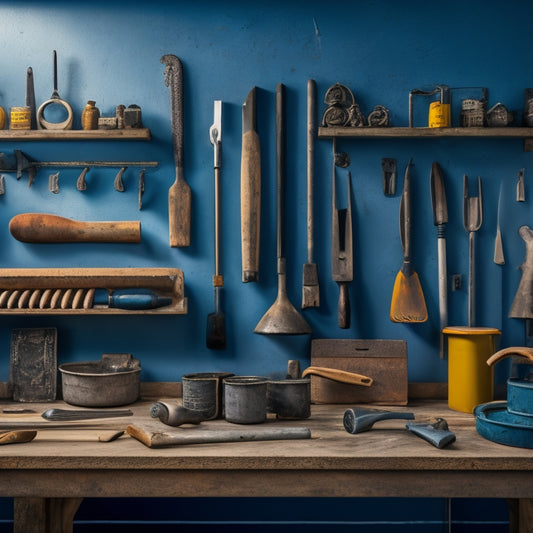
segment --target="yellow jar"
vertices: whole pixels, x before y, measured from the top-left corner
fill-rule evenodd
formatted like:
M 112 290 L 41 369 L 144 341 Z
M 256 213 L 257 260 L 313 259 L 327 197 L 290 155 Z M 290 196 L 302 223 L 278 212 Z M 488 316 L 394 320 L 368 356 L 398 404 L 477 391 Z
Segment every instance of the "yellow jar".
M 24 106 L 20 106 L 18 107 L 12 107 L 10 113 L 10 129 L 14 130 L 17 129 L 27 130 L 31 129 L 31 111 L 30 107 Z
M 496 337 L 502 334 L 498 329 L 486 327 L 445 327 L 442 332 L 448 337 L 448 406 L 457 411 L 472 413 L 476 406 L 493 400 L 494 385 L 493 380 L 493 368 L 487 365 L 487 359 L 496 352 Z
M 3 108 L 1 106 L 0 109 L 0 129 L 4 129 L 5 127 L 5 112 Z
M 451 112 L 449 103 L 443 103 L 436 101 L 430 104 L 429 108 L 428 123 L 429 128 L 451 127 Z

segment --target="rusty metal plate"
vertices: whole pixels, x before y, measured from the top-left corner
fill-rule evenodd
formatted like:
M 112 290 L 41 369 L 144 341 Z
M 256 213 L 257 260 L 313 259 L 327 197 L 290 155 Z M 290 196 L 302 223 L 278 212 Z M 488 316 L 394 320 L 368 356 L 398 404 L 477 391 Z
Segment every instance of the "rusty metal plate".
M 19 328 L 12 330 L 10 360 L 10 383 L 13 395 L 13 400 L 21 402 L 29 402 L 52 401 L 56 400 L 57 386 L 57 328 Z

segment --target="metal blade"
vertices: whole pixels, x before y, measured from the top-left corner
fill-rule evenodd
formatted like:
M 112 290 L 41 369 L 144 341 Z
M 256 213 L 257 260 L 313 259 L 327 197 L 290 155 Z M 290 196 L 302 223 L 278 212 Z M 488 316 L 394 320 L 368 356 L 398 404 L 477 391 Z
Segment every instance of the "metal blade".
M 433 208 L 434 224 L 436 226 L 448 223 L 448 217 L 446 197 L 443 179 L 441 169 L 438 163 L 434 162 L 432 165 L 430 182 L 432 206 Z
M 243 134 L 249 131 L 255 131 L 257 127 L 256 116 L 256 87 L 254 87 L 248 94 L 246 98 L 242 107 L 242 132 Z

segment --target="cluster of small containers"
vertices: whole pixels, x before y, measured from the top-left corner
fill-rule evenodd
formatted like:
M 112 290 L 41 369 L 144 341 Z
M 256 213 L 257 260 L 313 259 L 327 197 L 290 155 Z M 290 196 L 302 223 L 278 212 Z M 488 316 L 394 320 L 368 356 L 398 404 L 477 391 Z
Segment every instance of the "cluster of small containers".
M 187 374 L 182 377 L 182 385 L 183 407 L 203 413 L 206 419 L 225 418 L 228 422 L 240 424 L 255 424 L 265 422 L 267 418 L 267 413 L 275 413 L 278 418 L 293 419 L 304 419 L 310 417 L 310 379 L 296 379 L 274 380 L 260 376 L 237 376 L 231 373 L 219 372 L 217 373 L 203 373 Z

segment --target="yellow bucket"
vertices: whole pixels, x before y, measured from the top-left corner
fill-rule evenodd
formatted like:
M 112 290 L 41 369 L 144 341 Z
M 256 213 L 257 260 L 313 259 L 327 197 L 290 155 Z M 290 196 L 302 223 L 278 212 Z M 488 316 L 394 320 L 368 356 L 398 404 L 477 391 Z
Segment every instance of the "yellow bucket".
M 445 327 L 442 332 L 448 337 L 448 406 L 457 411 L 472 413 L 476 406 L 493 400 L 494 385 L 493 378 L 493 368 L 487 365 L 487 360 L 496 350 L 496 337 L 502 334 L 498 329 L 486 327 Z

